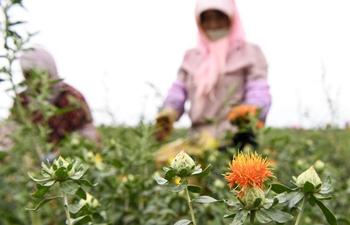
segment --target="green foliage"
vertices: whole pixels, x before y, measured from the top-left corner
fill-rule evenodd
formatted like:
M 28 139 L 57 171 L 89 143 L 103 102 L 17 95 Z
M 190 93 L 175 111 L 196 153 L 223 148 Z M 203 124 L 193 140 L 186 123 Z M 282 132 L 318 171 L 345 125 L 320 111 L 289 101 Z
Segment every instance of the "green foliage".
M 81 210 L 90 210 L 96 223 L 125 224 L 173 224 L 188 217 L 188 209 L 186 197 L 181 191 L 171 194 L 165 189 L 161 188 L 154 177 L 159 177 L 162 171 L 166 174 L 162 168 L 157 168 L 154 157 L 159 146 L 153 139 L 151 126 L 141 123 L 137 126 L 132 128 L 126 127 L 100 127 L 104 140 L 104 150 L 96 151 L 93 144 L 83 140 L 74 135 L 67 140 L 62 150 L 62 157 L 78 158 L 81 163 L 89 167 L 89 172 L 85 174 L 84 178 L 92 183 L 98 183 L 96 187 L 91 187 L 87 191 L 98 200 L 100 205 L 94 209 L 87 207 Z M 275 198 L 267 198 L 263 208 L 268 208 L 278 200 L 279 203 L 286 201 L 287 193 L 301 193 L 294 196 L 288 205 L 293 215 L 297 216 L 296 206 L 304 196 L 305 192 L 294 192 L 297 187 L 288 185 L 290 178 L 302 171 L 299 164 L 292 163 L 300 159 L 299 154 L 290 154 L 286 157 L 284 151 L 294 148 L 300 148 L 294 151 L 304 152 L 311 145 L 303 144 L 307 140 L 317 146 L 310 158 L 302 157 L 305 161 L 304 170 L 317 160 L 313 155 L 319 152 L 326 154 L 326 150 L 319 145 L 319 141 L 325 145 L 324 136 L 314 136 L 315 131 L 303 131 L 303 136 L 294 140 L 295 131 L 289 130 L 284 131 L 271 129 L 275 134 L 270 137 L 271 133 L 264 137 L 265 143 L 259 151 L 263 152 L 277 162 L 274 172 L 278 180 L 286 181 L 284 185 L 274 182 L 272 190 L 279 194 Z M 182 187 L 193 185 L 192 201 L 194 213 L 198 224 L 205 224 L 207 220 L 216 225 L 228 224 L 229 218 L 224 218 L 228 208 L 230 213 L 238 213 L 239 203 L 230 200 L 226 200 L 226 204 L 222 204 L 217 199 L 232 199 L 233 195 L 229 191 L 221 175 L 227 168 L 228 155 L 209 151 L 201 158 L 195 158 L 201 165 L 210 166 L 210 170 L 204 169 L 202 173 L 210 171 L 207 176 L 199 177 L 200 183 L 195 185 L 183 183 Z M 347 189 L 339 190 L 347 184 L 341 183 L 335 185 L 334 181 L 339 179 L 342 175 L 335 169 L 349 166 L 345 162 L 335 168 L 331 167 L 333 162 L 320 158 L 327 162 L 320 175 L 328 177 L 331 173 L 333 182 L 328 178 L 323 181 L 320 193 L 314 194 L 317 198 L 323 200 L 321 204 L 310 197 L 316 207 L 305 207 L 301 224 L 328 224 L 326 217 L 319 216 L 325 207 L 334 211 L 339 224 L 347 224 L 346 219 L 348 208 L 344 201 L 349 198 L 344 193 Z M 17 161 L 6 162 L 4 156 L 1 169 L 2 181 L 3 199 L 7 199 L 0 209 L 3 216 L 0 220 L 2 224 L 24 224 L 31 218 L 25 210 L 18 210 L 16 214 L 8 213 L 7 208 L 12 207 L 18 209 L 26 207 L 34 208 L 35 199 L 30 199 L 28 191 L 18 188 L 17 192 L 22 194 L 14 194 L 17 186 L 13 182 L 22 181 L 24 185 L 34 188 L 24 174 L 17 171 L 18 166 Z M 46 221 L 47 215 L 54 214 L 58 225 L 64 218 L 64 214 L 61 210 L 62 204 L 58 198 L 51 201 L 35 213 L 40 216 L 42 221 Z M 276 153 L 271 149 L 272 143 L 275 147 L 279 143 L 273 142 L 278 136 L 283 137 L 285 133 L 290 134 L 288 143 Z M 266 220 L 266 211 L 255 216 L 262 221 Z M 180 137 L 184 131 L 178 129 L 172 138 Z M 165 183 L 173 177 L 174 173 L 169 172 L 167 179 L 160 179 Z M 333 199 L 323 203 L 324 198 L 329 194 Z M 347 130 L 336 131 L 340 137 L 342 133 L 347 134 Z M 344 148 L 339 148 L 338 151 L 346 152 Z M 309 135 L 320 138 L 310 139 Z M 284 165 L 283 169 L 278 169 L 280 165 Z M 292 174 L 289 179 L 285 174 Z M 202 204 L 197 208 L 196 203 Z M 199 194 L 197 186 L 201 188 Z M 72 199 L 74 203 L 79 199 Z M 326 195 L 320 195 L 332 191 Z M 38 196 L 43 194 L 38 192 Z

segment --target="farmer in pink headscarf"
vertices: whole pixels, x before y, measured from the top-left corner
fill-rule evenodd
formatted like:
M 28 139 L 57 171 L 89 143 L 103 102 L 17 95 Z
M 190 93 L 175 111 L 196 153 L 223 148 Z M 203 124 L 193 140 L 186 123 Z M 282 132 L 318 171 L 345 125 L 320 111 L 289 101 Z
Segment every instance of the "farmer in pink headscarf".
M 27 116 L 35 124 L 47 125 L 51 130 L 47 141 L 58 148 L 61 144 L 71 133 L 76 132 L 86 139 L 96 142 L 98 146 L 102 146 L 102 138 L 100 133 L 93 123 L 90 109 L 83 95 L 75 88 L 59 79 L 60 79 L 54 58 L 46 49 L 41 46 L 35 46 L 30 49 L 22 53 L 19 59 L 20 65 L 24 76 L 27 81 L 32 80 L 36 70 L 47 73 L 50 81 L 57 81 L 51 87 L 49 96 L 47 101 L 58 109 L 66 112 L 50 116 L 47 121 L 44 119 L 44 115 L 40 111 L 28 112 Z M 23 92 L 19 93 L 17 97 L 24 108 L 27 109 L 31 103 L 36 101 L 35 96 L 37 91 L 28 87 Z M 19 116 L 14 107 L 12 110 L 11 119 L 18 120 Z M 38 89 L 40 85 L 38 82 Z
M 172 129 L 173 123 L 183 115 L 185 102 L 189 100 L 190 104 L 189 116 L 191 121 L 190 134 L 197 133 L 204 130 L 220 141 L 226 130 L 237 131 L 237 127 L 233 126 L 227 118 L 231 111 L 247 106 L 259 112 L 259 120 L 264 123 L 271 104 L 271 99 L 267 77 L 267 63 L 263 53 L 257 45 L 247 42 L 237 8 L 234 0 L 197 0 L 195 11 L 195 17 L 198 29 L 198 43 L 197 47 L 186 52 L 175 81 L 169 90 L 163 106 L 156 119 L 156 126 L 158 130 L 155 135 L 157 140 L 161 142 L 166 140 Z

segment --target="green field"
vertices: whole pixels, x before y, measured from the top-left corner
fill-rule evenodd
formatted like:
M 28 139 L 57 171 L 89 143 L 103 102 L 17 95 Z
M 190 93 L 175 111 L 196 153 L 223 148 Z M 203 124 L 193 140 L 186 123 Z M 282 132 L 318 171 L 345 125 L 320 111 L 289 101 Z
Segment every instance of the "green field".
M 99 201 L 98 206 L 89 209 L 87 213 L 92 214 L 93 224 L 160 224 L 173 224 L 180 219 L 189 218 L 189 214 L 185 197 L 182 193 L 171 193 L 161 188 L 154 180 L 154 175 L 163 175 L 163 170 L 156 167 L 154 159 L 157 149 L 162 146 L 154 141 L 151 126 L 142 124 L 135 127 L 99 127 L 104 139 L 104 150 L 97 152 L 93 144 L 82 140 L 73 135 L 65 144 L 61 153 L 63 157 L 76 158 L 90 168 L 84 178 L 98 185 L 84 189 Z M 269 128 L 259 138 L 260 145 L 257 152 L 275 163 L 273 171 L 276 177 L 272 182 L 279 182 L 289 186 L 293 176 L 297 176 L 313 165 L 321 179 L 331 176 L 333 183 L 332 199 L 323 202 L 334 214 L 338 219 L 338 224 L 350 224 L 346 220 L 349 215 L 350 183 L 348 172 L 350 168 L 350 130 L 330 129 L 304 130 L 281 129 Z M 27 211 L 26 207 L 33 208 L 41 199 L 35 199 L 29 195 L 35 191 L 35 184 L 29 177 L 27 172 L 37 173 L 42 168 L 40 164 L 31 163 L 25 150 L 27 147 L 24 138 L 21 143 L 11 152 L 1 154 L 1 165 L 0 169 L 1 183 L 0 225 L 28 224 L 64 224 L 65 216 L 62 202 L 58 199 L 48 203 L 36 211 Z M 230 199 L 232 196 L 222 175 L 228 168 L 228 162 L 236 150 L 231 149 L 231 154 L 221 153 L 216 150 L 205 151 L 205 156 L 198 158 L 192 157 L 203 165 L 212 164 L 211 174 L 201 180 L 197 181 L 202 187 L 202 195 L 209 195 L 217 199 Z M 228 224 L 232 221 L 223 218 L 228 212 L 224 205 L 219 203 L 212 204 L 194 204 L 194 211 L 199 224 Z M 303 215 L 301 225 L 328 224 L 319 208 L 310 206 Z M 169 141 L 186 136 L 186 129 L 181 129 L 172 133 Z M 58 188 L 54 186 L 44 197 L 59 195 Z M 72 196 L 70 202 L 78 202 L 79 198 Z M 40 223 L 34 223 L 37 219 Z M 285 224 L 295 224 L 291 222 Z

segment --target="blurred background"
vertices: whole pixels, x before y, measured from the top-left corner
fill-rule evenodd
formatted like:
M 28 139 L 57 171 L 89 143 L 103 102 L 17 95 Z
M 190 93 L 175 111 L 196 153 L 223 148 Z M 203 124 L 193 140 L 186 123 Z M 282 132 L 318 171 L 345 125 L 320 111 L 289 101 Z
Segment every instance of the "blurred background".
M 135 125 L 142 119 L 148 122 L 153 121 L 171 84 L 175 78 L 183 56 L 186 50 L 196 45 L 197 33 L 194 17 L 194 8 L 195 0 L 135 0 L 121 1 L 105 0 L 101 1 L 81 0 L 68 1 L 40 0 L 23 0 L 26 10 L 15 10 L 12 15 L 29 22 L 24 27 L 30 32 L 40 31 L 31 41 L 45 46 L 55 58 L 60 76 L 67 82 L 83 93 L 91 108 L 96 125 Z M 236 0 L 246 32 L 248 41 L 258 44 L 264 52 L 269 64 L 269 80 L 273 102 L 266 124 L 272 127 L 291 127 L 296 126 L 306 128 L 322 127 L 331 124 L 342 128 L 350 118 L 349 89 L 350 73 L 350 32 L 348 28 L 350 1 L 346 0 L 263 0 Z M 7 92 L 7 81 L 0 84 L 0 119 L 6 118 L 12 102 L 11 94 Z M 175 126 L 186 127 L 191 123 L 185 114 Z M 19 83 L 23 78 L 17 64 L 15 79 Z

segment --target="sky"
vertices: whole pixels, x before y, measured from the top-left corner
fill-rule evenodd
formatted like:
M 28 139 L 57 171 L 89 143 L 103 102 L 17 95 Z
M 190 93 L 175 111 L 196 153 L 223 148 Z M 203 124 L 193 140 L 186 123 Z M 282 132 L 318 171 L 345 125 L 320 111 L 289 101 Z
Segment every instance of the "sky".
M 142 117 L 145 121 L 153 121 L 171 84 L 175 79 L 185 51 L 196 46 L 197 30 L 194 19 L 195 0 L 103 0 L 99 1 L 85 0 L 22 0 L 27 10 L 14 11 L 13 16 L 29 22 L 22 28 L 28 31 L 40 31 L 32 38 L 31 43 L 44 45 L 55 58 L 59 74 L 67 82 L 83 93 L 91 109 L 95 124 L 118 125 L 122 124 L 131 126 L 137 124 Z M 350 20 L 350 0 L 236 0 L 248 41 L 258 44 L 262 49 L 269 64 L 268 77 L 272 99 L 272 105 L 266 121 L 266 126 L 277 127 L 301 126 L 306 128 L 323 126 L 333 121 L 340 126 L 350 119 L 350 87 L 350 32 L 348 28 Z M 9 94 L 4 91 L 9 86 L 0 83 L 0 119 L 8 116 L 8 108 L 13 104 Z M 175 125 L 179 127 L 189 126 L 190 122 L 186 113 Z M 23 78 L 18 68 L 15 78 L 18 82 Z M 332 108 L 334 113 L 331 117 Z

